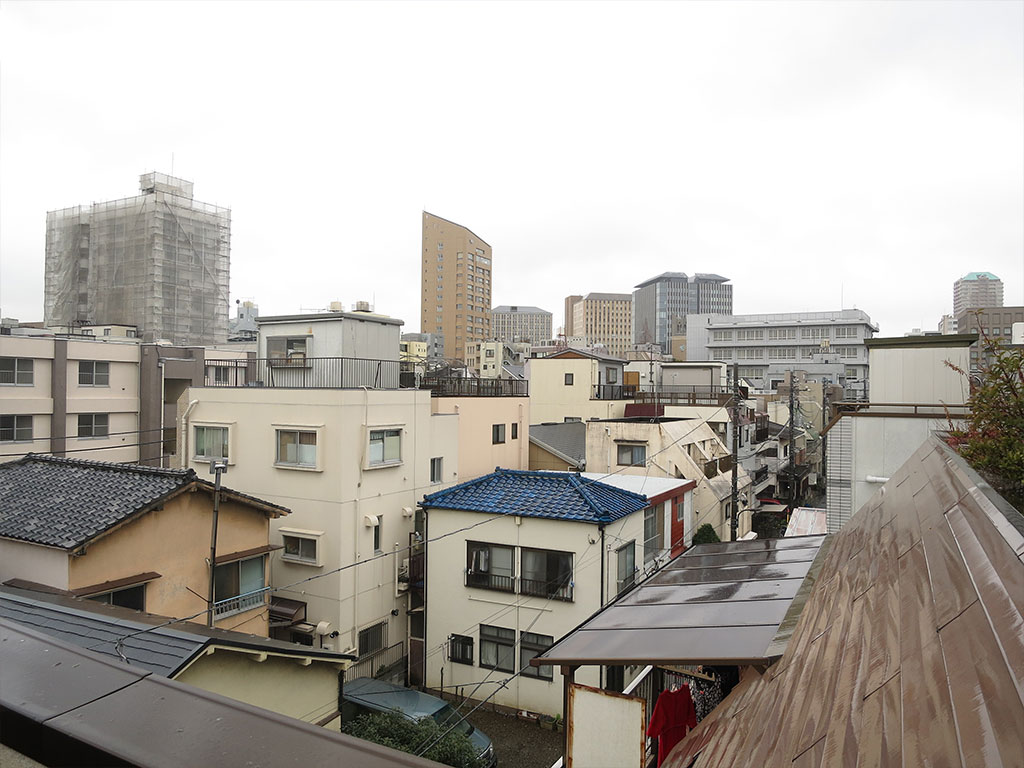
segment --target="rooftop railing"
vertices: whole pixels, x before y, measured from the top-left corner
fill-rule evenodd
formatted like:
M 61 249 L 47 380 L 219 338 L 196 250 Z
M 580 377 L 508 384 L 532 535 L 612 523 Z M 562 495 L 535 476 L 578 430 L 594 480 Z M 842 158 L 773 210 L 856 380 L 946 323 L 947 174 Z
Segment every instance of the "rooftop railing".
M 665 385 L 654 390 L 644 389 L 636 385 L 602 384 L 593 387 L 591 400 L 631 400 L 637 403 L 664 405 L 709 405 L 722 406 L 731 404 L 733 396 L 732 387 L 705 385 Z

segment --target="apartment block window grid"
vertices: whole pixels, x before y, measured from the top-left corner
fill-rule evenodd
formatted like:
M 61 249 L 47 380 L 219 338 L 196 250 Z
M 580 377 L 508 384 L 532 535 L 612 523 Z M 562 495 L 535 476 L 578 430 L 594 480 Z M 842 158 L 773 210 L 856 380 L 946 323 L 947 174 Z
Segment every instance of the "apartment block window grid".
M 32 386 L 34 382 L 34 361 L 30 358 L 0 358 L 0 385 Z
M 78 423 L 77 436 L 81 438 L 106 437 L 109 433 L 109 414 L 79 414 L 77 419 Z
M 109 386 L 109 362 L 93 361 L 80 361 L 78 365 L 78 381 L 80 386 L 86 386 L 105 387 Z
M 0 415 L 0 442 L 31 442 L 33 439 L 33 419 L 32 415 Z

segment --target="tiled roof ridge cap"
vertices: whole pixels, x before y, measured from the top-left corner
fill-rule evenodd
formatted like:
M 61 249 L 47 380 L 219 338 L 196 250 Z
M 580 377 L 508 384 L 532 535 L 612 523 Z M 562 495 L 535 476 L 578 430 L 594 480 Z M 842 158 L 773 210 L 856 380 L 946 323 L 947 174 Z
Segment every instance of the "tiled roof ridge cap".
M 189 480 L 199 479 L 193 468 L 179 469 L 147 466 L 129 463 L 108 462 L 95 460 L 54 456 L 50 454 L 40 454 L 30 453 L 17 462 L 11 462 L 8 466 L 32 462 L 48 463 L 67 466 L 76 466 L 84 468 L 113 470 L 123 472 L 158 475 Z

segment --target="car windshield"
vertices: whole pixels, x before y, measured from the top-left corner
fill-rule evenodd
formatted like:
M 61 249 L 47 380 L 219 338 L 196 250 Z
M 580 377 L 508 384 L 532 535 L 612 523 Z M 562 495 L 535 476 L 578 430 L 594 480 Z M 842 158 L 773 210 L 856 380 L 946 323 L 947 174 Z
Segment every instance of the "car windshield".
M 443 726 L 449 726 L 461 717 L 449 704 L 445 704 L 442 708 L 436 711 L 432 716 L 434 720 Z M 473 732 L 474 728 L 467 720 L 462 719 L 456 727 L 457 731 L 468 736 Z

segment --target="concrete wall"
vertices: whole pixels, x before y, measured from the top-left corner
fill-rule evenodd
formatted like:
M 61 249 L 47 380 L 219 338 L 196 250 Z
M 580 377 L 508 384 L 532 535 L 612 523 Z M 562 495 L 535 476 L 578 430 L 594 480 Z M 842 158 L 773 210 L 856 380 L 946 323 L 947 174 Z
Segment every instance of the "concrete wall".
M 532 423 L 562 422 L 571 417 L 586 421 L 593 418 L 611 418 L 620 417 L 624 414 L 625 400 L 592 400 L 594 387 L 598 382 L 598 361 L 591 359 L 555 358 L 536 358 L 526 362 L 526 376 L 529 381 L 530 393 L 530 418 Z M 574 376 L 572 385 L 565 385 L 565 376 L 568 372 Z
M 202 655 L 173 679 L 240 701 L 307 722 L 315 723 L 338 709 L 339 671 L 342 665 L 315 661 L 303 666 L 299 658 L 254 652 L 250 653 L 224 648 L 215 648 L 214 653 Z M 334 731 L 340 728 L 340 720 L 336 720 L 330 726 Z
M 949 347 L 924 346 L 919 348 L 909 347 L 878 347 L 870 349 L 870 398 L 872 402 L 882 403 L 961 404 L 966 402 L 969 395 L 969 384 L 966 377 L 949 367 L 947 361 L 965 371 L 970 369 L 969 348 L 965 346 Z
M 616 549 L 633 540 L 637 567 L 643 566 L 643 511 L 639 511 L 606 527 L 603 555 L 600 528 L 594 524 L 513 516 L 503 517 L 428 544 L 427 609 L 427 687 L 439 687 L 443 668 L 445 686 L 466 685 L 485 679 L 499 682 L 512 674 L 480 667 L 479 624 L 486 624 L 514 630 L 518 641 L 523 631 L 548 635 L 557 640 L 588 617 L 601 606 L 601 559 L 605 558 L 605 602 L 614 597 L 616 586 Z M 573 603 L 465 586 L 467 540 L 562 551 L 573 553 Z M 519 676 L 491 699 L 498 705 L 551 714 L 562 713 L 562 678 L 555 668 L 552 681 Z M 488 518 L 487 514 L 447 510 L 427 510 L 428 536 L 432 539 Z M 451 662 L 448 657 L 446 641 L 451 633 L 474 637 L 474 665 Z M 598 667 L 584 667 L 577 672 L 576 681 L 590 685 L 599 685 Z M 479 688 L 477 699 L 490 694 L 495 686 L 485 684 Z M 520 574 L 517 549 L 516 574 Z
M 259 358 L 267 358 L 267 338 L 281 336 L 313 336 L 307 347 L 307 357 L 343 357 L 385 360 L 398 360 L 401 325 L 393 321 L 381 322 L 369 314 L 365 318 L 353 317 L 346 313 L 334 318 L 268 322 L 264 319 L 260 324 Z
M 458 414 L 459 465 L 451 468 L 452 480 L 464 481 L 492 472 L 497 467 L 512 469 L 527 469 L 529 462 L 529 447 L 530 399 L 525 397 L 470 397 L 456 398 L 438 397 L 431 400 L 432 412 L 436 414 Z M 505 424 L 505 443 L 494 444 L 492 440 L 492 427 L 496 424 Z M 517 438 L 512 438 L 512 424 L 517 427 Z
M 151 571 L 159 572 L 162 576 L 146 585 L 146 611 L 181 618 L 195 613 L 205 608 L 209 585 L 208 559 L 212 516 L 212 495 L 200 491 L 180 494 L 172 499 L 161 509 L 154 510 L 122 526 L 88 546 L 84 555 L 70 558 L 68 588 L 72 590 Z M 218 557 L 267 545 L 270 521 L 264 513 L 233 501 L 222 500 L 219 515 L 217 546 Z M 263 635 L 268 633 L 267 609 L 261 607 L 218 619 L 217 626 Z M 206 623 L 206 615 L 193 619 L 198 623 Z
M 14 577 L 62 589 L 68 589 L 68 555 L 64 550 L 8 539 L 0 539 L 0 583 Z
M 189 415 L 188 434 L 188 464 L 205 473 L 206 463 L 196 463 L 193 453 L 195 424 L 228 426 L 232 462 L 225 480 L 231 487 L 291 508 L 293 514 L 274 522 L 271 543 L 282 544 L 280 528 L 302 529 L 318 540 L 321 565 L 288 562 L 275 552 L 271 562 L 271 584 L 282 587 L 363 559 L 371 561 L 280 593 L 283 597 L 307 602 L 307 622 L 329 621 L 342 635 L 328 643 L 343 651 L 356 646 L 359 628 L 387 620 L 389 645 L 406 639 L 405 592 L 396 593 L 395 571 L 405 557 L 413 527 L 413 511 L 422 495 L 455 482 L 460 459 L 459 416 L 431 413 L 430 393 L 416 390 L 194 389 L 187 390 L 179 401 L 179 415 L 193 399 L 198 402 Z M 287 467 L 275 464 L 276 430 L 282 428 L 314 431 L 317 435 L 317 466 L 312 468 Z M 402 457 L 400 463 L 368 468 L 369 433 L 372 429 L 385 427 L 402 430 Z M 441 456 L 445 483 L 430 483 L 430 459 Z M 374 558 L 372 520 L 380 520 L 382 557 Z

